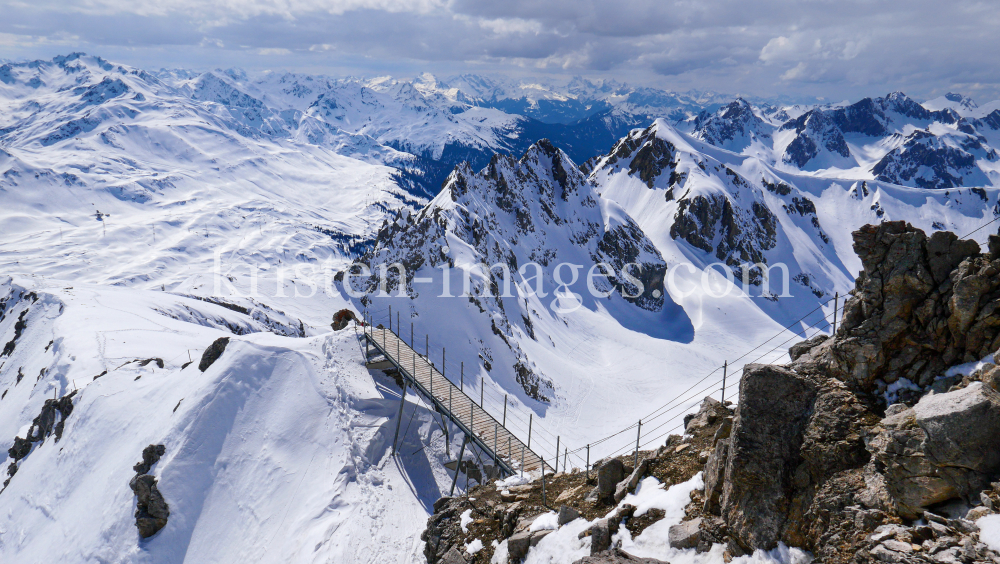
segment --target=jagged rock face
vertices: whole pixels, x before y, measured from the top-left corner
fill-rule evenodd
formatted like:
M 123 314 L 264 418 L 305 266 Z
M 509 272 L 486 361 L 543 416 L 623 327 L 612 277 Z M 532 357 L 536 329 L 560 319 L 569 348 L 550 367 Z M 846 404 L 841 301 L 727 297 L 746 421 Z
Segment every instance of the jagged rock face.
M 901 146 L 888 153 L 871 169 L 878 180 L 905 185 L 914 185 L 925 188 L 943 188 L 964 186 L 971 177 L 973 182 L 987 180 L 978 167 L 975 156 L 965 149 L 946 144 L 943 140 L 927 131 L 918 129 L 909 135 Z M 966 148 L 973 150 L 983 150 L 982 144 L 973 138 Z M 989 160 L 996 160 L 995 153 Z
M 513 355 L 513 376 L 529 396 L 545 402 L 553 397 L 552 383 L 536 371 L 517 341 L 522 334 L 537 340 L 531 319 L 538 314 L 522 310 L 526 301 L 521 289 L 536 286 L 531 279 L 539 268 L 550 293 L 570 275 L 561 262 L 582 266 L 576 288 L 584 303 L 591 297 L 585 286 L 588 270 L 604 262 L 615 271 L 606 279 L 594 278 L 596 289 L 614 294 L 640 310 L 660 312 L 668 300 L 662 286 L 667 266 L 651 241 L 619 206 L 598 196 L 595 187 L 565 154 L 544 140 L 533 146 L 518 162 L 506 156 L 495 156 L 487 167 L 477 174 L 466 165 L 456 168 L 439 196 L 417 214 L 399 215 L 394 223 L 384 225 L 373 248 L 361 261 L 374 266 L 366 287 L 373 294 L 384 281 L 388 293 L 400 288 L 399 270 L 389 268 L 384 276 L 375 265 L 403 264 L 406 272 L 406 292 L 419 308 L 422 288 L 411 283 L 418 271 L 442 278 L 441 268 L 471 269 L 469 299 L 489 320 L 492 332 Z M 646 160 L 633 163 L 636 175 L 656 175 L 670 154 L 670 148 L 661 144 L 644 146 Z M 496 356 L 483 347 L 479 355 L 485 359 Z M 452 292 L 458 293 L 464 283 L 455 279 Z M 555 301 L 540 306 L 555 308 Z M 628 277 L 621 273 L 628 264 Z M 433 295 L 442 292 L 437 285 Z
M 693 246 L 714 255 L 718 260 L 732 267 L 739 267 L 745 264 L 767 263 L 765 252 L 775 247 L 778 221 L 764 202 L 753 200 L 747 208 L 724 194 L 684 196 L 678 200 L 678 206 L 670 232 L 670 237 L 683 239 Z M 760 284 L 760 270 L 755 267 L 749 275 L 751 284 Z M 736 183 L 747 181 L 733 172 L 730 176 Z
M 740 400 L 726 448 L 718 448 L 709 461 L 709 466 L 717 465 L 719 453 L 725 453 L 725 468 L 720 511 L 734 539 L 743 550 L 773 547 L 779 540 L 795 546 L 812 548 L 821 544 L 809 528 L 827 499 L 822 493 L 824 485 L 839 473 L 864 466 L 868 459 L 859 427 L 878 421 L 852 393 L 840 384 L 774 366 L 750 365 L 745 370 L 740 386 Z
M 753 109 L 747 101 L 738 97 L 736 100 L 713 114 L 703 112 L 696 117 L 694 128 L 694 135 L 710 144 L 738 151 L 750 145 L 755 139 L 771 139 L 771 134 L 767 131 L 768 127 L 762 119 L 755 114 Z
M 1000 261 L 980 254 L 979 245 L 973 241 L 962 241 L 949 232 L 936 232 L 931 237 L 903 222 L 887 222 L 877 226 L 868 226 L 854 233 L 855 249 L 865 268 L 857 279 L 854 295 L 845 304 L 842 324 L 838 328 L 837 338 L 817 347 L 799 361 L 803 369 L 830 373 L 866 393 L 883 392 L 886 386 L 904 377 L 921 387 L 926 387 L 950 365 L 983 358 L 1000 347 Z
M 794 129 L 797 134 L 795 138 L 786 148 L 781 161 L 803 169 L 824 150 L 846 159 L 850 158 L 851 154 L 842 132 L 833 119 L 825 111 L 813 110 L 783 125 L 781 130 Z
M 673 157 L 677 150 L 673 144 L 656 135 L 656 129 L 655 125 L 638 132 L 633 132 L 618 142 L 612 149 L 606 158 L 595 158 L 603 169 L 621 167 L 628 161 L 628 176 L 636 176 L 651 188 L 665 170 L 672 172 L 668 179 L 668 184 L 672 186 L 680 179 L 672 173 L 676 167 Z

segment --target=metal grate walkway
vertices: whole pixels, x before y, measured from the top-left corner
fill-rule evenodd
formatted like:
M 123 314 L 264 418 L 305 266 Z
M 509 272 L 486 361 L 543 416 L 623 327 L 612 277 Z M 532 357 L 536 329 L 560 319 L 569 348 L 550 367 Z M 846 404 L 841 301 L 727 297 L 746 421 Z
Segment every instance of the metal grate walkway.
M 553 468 L 518 438 L 458 387 L 453 384 L 431 363 L 422 355 L 418 353 L 389 329 L 375 327 L 365 324 L 364 331 L 366 343 L 370 345 L 398 370 L 408 384 L 433 403 L 439 411 L 461 429 L 463 433 L 493 460 L 499 469 L 510 476 L 520 469 L 527 471 L 534 470 L 544 464 L 549 471 Z

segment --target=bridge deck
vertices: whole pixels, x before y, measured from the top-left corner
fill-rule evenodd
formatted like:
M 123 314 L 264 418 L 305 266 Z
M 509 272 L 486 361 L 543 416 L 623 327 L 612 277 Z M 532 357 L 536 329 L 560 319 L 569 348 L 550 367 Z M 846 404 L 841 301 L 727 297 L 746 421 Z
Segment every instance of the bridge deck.
M 496 459 L 499 466 L 510 475 L 523 466 L 523 470 L 534 470 L 545 464 L 550 471 L 552 467 L 458 387 L 453 384 L 431 363 L 426 358 L 415 351 L 391 330 L 367 326 L 364 333 L 369 342 L 394 365 L 412 386 L 416 387 L 420 394 L 434 402 L 441 413 L 448 417 L 466 433 L 471 433 L 470 439 L 491 458 Z

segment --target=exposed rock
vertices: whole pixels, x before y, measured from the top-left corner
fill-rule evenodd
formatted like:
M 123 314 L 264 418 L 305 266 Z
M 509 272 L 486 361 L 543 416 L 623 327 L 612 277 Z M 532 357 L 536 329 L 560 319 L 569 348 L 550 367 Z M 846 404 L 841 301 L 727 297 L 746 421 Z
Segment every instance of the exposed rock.
M 13 446 L 8 449 L 8 453 L 11 459 L 15 461 L 21 460 L 30 452 L 32 444 L 29 440 L 18 437 L 14 437 Z
M 137 502 L 135 516 L 140 537 L 144 539 L 153 536 L 166 525 L 169 515 L 169 507 L 157 486 L 157 481 L 155 477 L 147 473 L 151 467 L 165 451 L 164 445 L 148 445 L 143 452 L 143 461 L 133 467 L 138 472 L 128 484 L 136 496 Z
M 616 503 L 620 502 L 627 494 L 634 491 L 642 477 L 647 473 L 650 461 L 648 458 L 644 458 L 634 470 L 629 477 L 621 481 L 616 487 L 614 495 L 614 499 Z
M 465 554 L 456 547 L 452 546 L 439 561 L 442 564 L 464 564 L 469 561 L 465 558 Z
M 206 371 L 224 352 L 229 342 L 229 337 L 222 337 L 213 342 L 204 352 L 198 366 L 199 370 L 202 372 Z
M 162 456 L 165 452 L 165 446 L 161 444 L 159 445 L 149 445 L 143 449 L 142 456 L 142 461 L 134 466 L 133 470 L 139 474 L 147 474 L 151 468 Z
M 749 365 L 745 370 L 740 385 L 740 401 L 736 413 L 722 496 L 722 514 L 736 538 L 748 548 L 772 548 L 778 541 L 789 511 L 791 482 L 800 458 L 799 452 L 809 411 L 817 393 L 815 384 L 791 371 L 775 366 Z M 772 398 L 783 398 L 779 403 Z
M 994 366 L 991 370 L 985 371 L 981 378 L 984 385 L 1000 393 L 1000 366 Z
M 704 489 L 705 497 L 704 512 L 715 514 L 720 513 L 720 504 L 724 481 L 724 476 L 728 454 L 729 440 L 720 440 L 716 444 L 705 466 L 704 475 L 705 488 Z
M 574 562 L 573 564 L 669 564 L 663 561 L 649 558 L 642 558 L 631 555 L 618 548 L 615 548 L 610 550 L 589 556 L 583 558 Z
M 507 539 L 508 554 L 512 562 L 518 562 L 526 556 L 530 546 L 531 533 L 527 531 L 521 531 L 523 532 L 516 533 Z
M 802 356 L 817 346 L 829 339 L 829 336 L 824 334 L 818 334 L 818 335 L 792 346 L 788 351 L 792 361 L 798 360 Z
M 610 459 L 602 464 L 597 471 L 597 485 L 595 489 L 598 498 L 603 500 L 613 498 L 618 484 L 624 478 L 625 472 L 624 464 L 619 459 Z
M 947 393 L 925 396 L 914 408 L 895 413 L 882 421 L 882 429 L 869 445 L 875 459 L 883 466 L 888 488 L 902 517 L 916 518 L 928 507 L 954 498 L 975 496 L 1000 474 L 1000 449 L 996 448 L 996 439 L 1000 434 L 1000 394 L 978 382 L 966 388 Z
M 566 505 L 561 505 L 558 512 L 557 523 L 559 527 L 576 519 L 580 516 L 579 512 L 575 509 Z
M 690 521 L 684 521 L 681 523 L 670 527 L 668 533 L 668 539 L 670 547 L 677 549 L 685 549 L 696 548 L 700 541 L 702 519 L 698 518 Z
M 360 323 L 357 317 L 353 311 L 348 309 L 343 309 L 334 314 L 331 326 L 334 331 L 339 331 L 347 327 L 350 321 L 355 321 L 356 323 Z
M 717 419 L 719 409 L 722 403 L 710 397 L 706 397 L 703 401 L 697 413 L 694 417 L 689 419 L 685 418 L 685 431 L 689 433 L 697 429 L 701 429 L 715 423 Z
M 854 233 L 855 249 L 865 268 L 856 281 L 855 295 L 846 302 L 837 338 L 820 345 L 794 363 L 794 369 L 833 376 L 866 393 L 875 393 L 903 377 L 925 389 L 951 365 L 986 356 L 1000 345 L 1000 262 L 981 255 L 977 242 L 960 240 L 950 232 L 935 232 L 931 237 L 903 222 L 885 222 L 878 226 L 867 226 Z
M 610 549 L 611 544 L 611 538 L 618 530 L 617 522 L 607 519 L 597 520 L 590 528 L 591 544 L 591 555 Z

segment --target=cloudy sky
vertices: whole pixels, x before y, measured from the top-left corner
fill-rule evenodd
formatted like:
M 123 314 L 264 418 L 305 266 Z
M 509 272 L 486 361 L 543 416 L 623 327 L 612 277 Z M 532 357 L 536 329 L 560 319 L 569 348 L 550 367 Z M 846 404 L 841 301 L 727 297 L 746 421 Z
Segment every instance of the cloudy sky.
M 523 75 L 606 77 L 676 90 L 696 89 L 764 96 L 821 97 L 833 101 L 902 90 L 921 99 L 957 90 L 984 101 L 1000 98 L 1000 2 L 905 0 L 805 0 L 801 1 L 671 0 L 225 0 L 214 2 L 199 0 L 0 0 L 0 59 L 46 58 L 76 50 L 141 67 L 285 69 L 332 74 L 412 76 L 425 70 L 443 76 L 469 71 Z

